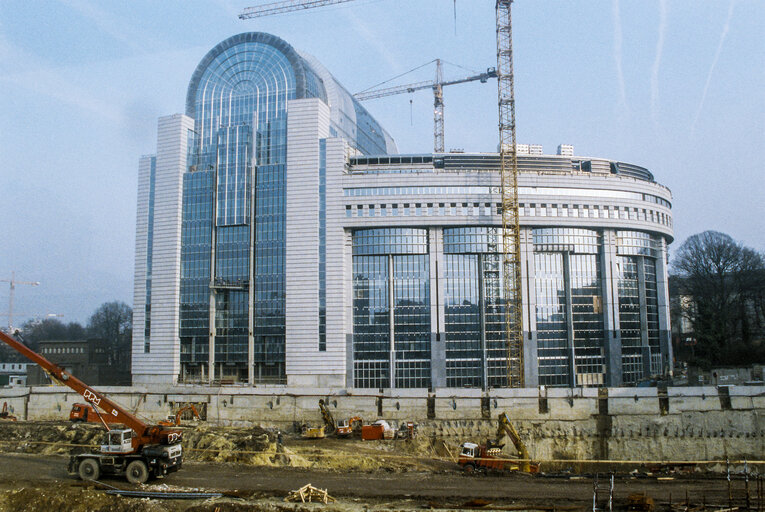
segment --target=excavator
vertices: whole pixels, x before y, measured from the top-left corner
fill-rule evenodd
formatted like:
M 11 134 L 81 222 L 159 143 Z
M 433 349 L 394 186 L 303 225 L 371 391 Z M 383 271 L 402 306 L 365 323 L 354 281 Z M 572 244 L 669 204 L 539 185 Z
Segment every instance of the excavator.
M 161 420 L 157 423 L 162 426 L 180 426 L 183 413 L 189 410 L 191 411 L 195 420 L 201 420 L 200 415 L 196 408 L 193 404 L 189 404 L 179 409 L 174 416 L 168 416 L 167 420 Z
M 5 343 L 45 370 L 59 382 L 67 386 L 83 397 L 86 403 L 92 405 L 106 430 L 106 434 L 98 452 L 78 454 L 70 457 L 68 472 L 84 480 L 97 480 L 101 474 L 124 476 L 130 483 L 141 484 L 153 477 L 162 477 L 179 470 L 182 465 L 182 431 L 159 425 L 149 425 L 101 393 L 7 334 L 0 330 L 0 339 Z M 114 422 L 125 426 L 127 428 L 113 428 L 103 417 L 108 417 Z
M 7 402 L 3 402 L 2 412 L 1 410 L 0 413 L 0 420 L 7 421 L 17 421 L 17 417 L 9 413 Z
M 478 469 L 487 469 L 519 471 L 525 473 L 538 473 L 539 465 L 531 462 L 529 452 L 509 418 L 508 414 L 503 412 L 499 415 L 498 420 L 496 438 L 483 445 L 467 442 L 462 444 L 458 463 L 467 472 L 472 472 Z M 520 460 L 508 460 L 501 456 L 502 438 L 507 435 L 517 450 Z
M 302 429 L 302 437 L 306 439 L 319 439 L 335 433 L 337 428 L 334 418 L 323 398 L 318 401 L 324 425 L 317 427 L 313 427 L 305 424 Z
M 338 421 L 337 426 L 336 435 L 339 437 L 349 437 L 356 432 L 360 433 L 363 422 L 362 418 L 359 416 L 354 416 L 346 420 L 346 419 Z

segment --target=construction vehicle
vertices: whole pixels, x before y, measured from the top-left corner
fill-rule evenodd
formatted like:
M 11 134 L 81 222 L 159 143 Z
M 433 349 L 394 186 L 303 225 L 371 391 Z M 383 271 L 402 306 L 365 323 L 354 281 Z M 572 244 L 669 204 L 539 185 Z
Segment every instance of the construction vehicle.
M 180 408 L 175 415 L 168 416 L 166 420 L 161 420 L 157 423 L 162 426 L 180 426 L 183 413 L 190 410 L 195 420 L 202 420 L 196 408 L 193 404 L 190 404 Z
M 334 418 L 332 414 L 329 410 L 324 400 L 320 399 L 318 403 L 322 416 L 324 423 L 324 431 L 326 435 L 330 435 L 335 433 L 337 426 L 335 422 Z
M 302 425 L 302 437 L 308 439 L 318 439 L 323 438 L 336 432 L 337 426 L 333 416 L 324 400 L 320 399 L 318 403 L 324 425 L 316 427 L 308 425 Z
M 340 437 L 347 437 L 351 436 L 355 432 L 360 432 L 363 425 L 363 419 L 357 415 L 346 420 L 342 420 L 338 421 L 336 431 L 336 435 Z
M 101 474 L 124 475 L 130 483 L 144 483 L 151 477 L 161 477 L 179 470 L 182 465 L 181 431 L 164 427 L 160 425 L 149 425 L 114 402 L 102 393 L 90 387 L 71 374 L 0 330 L 0 340 L 32 361 L 37 364 L 63 385 L 67 386 L 83 397 L 87 403 L 91 405 L 107 431 L 99 452 L 71 455 L 67 471 L 85 480 L 97 480 Z M 104 420 L 104 416 L 111 417 L 113 423 L 120 423 L 127 428 L 113 428 Z
M 83 422 L 100 423 L 105 422 L 109 424 L 114 424 L 119 422 L 113 417 L 100 415 L 92 404 L 74 403 L 70 412 L 70 421 L 75 422 Z
M 302 430 L 302 437 L 305 439 L 321 439 L 325 437 L 325 425 L 315 427 L 307 425 L 303 425 Z
M 462 443 L 458 463 L 468 473 L 475 471 L 491 469 L 499 471 L 519 471 L 525 473 L 538 473 L 539 465 L 531 462 L 528 450 L 519 435 L 506 413 L 499 414 L 496 439 L 490 440 L 485 444 L 481 445 L 469 442 Z M 500 442 L 505 435 L 509 437 L 518 452 L 519 459 L 509 459 L 503 456 L 501 450 L 504 445 Z
M 408 421 L 401 423 L 395 435 L 396 439 L 414 439 L 417 435 L 417 424 L 411 421 Z
M 10 414 L 7 402 L 4 402 L 3 405 L 2 409 L 0 412 L 0 421 L 17 421 L 17 420 L 16 416 Z

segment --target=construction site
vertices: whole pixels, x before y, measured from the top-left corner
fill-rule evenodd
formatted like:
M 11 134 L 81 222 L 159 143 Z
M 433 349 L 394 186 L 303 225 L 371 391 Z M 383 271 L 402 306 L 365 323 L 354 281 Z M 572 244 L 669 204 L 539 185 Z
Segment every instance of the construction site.
M 507 510 L 515 511 L 758 512 L 765 510 L 765 385 L 672 386 L 675 364 L 669 323 L 668 246 L 674 239 L 670 192 L 644 167 L 609 159 L 575 156 L 572 145 L 562 144 L 554 156 L 517 142 L 510 0 L 496 0 L 497 64 L 478 74 L 444 80 L 441 59 L 435 59 L 435 80 L 348 93 L 317 60 L 267 32 L 246 32 L 224 40 L 203 58 L 190 80 L 185 113 L 159 118 L 156 153 L 140 160 L 132 352 L 132 386 L 94 386 L 56 357 L 72 347 L 47 344 L 43 356 L 12 334 L 0 331 L 0 340 L 38 366 L 52 385 L 0 387 L 0 510 L 186 511 L 193 512 L 262 511 Z M 444 86 L 495 80 L 498 85 L 498 152 L 444 151 Z M 433 91 L 434 151 L 426 154 L 398 155 L 394 141 L 359 102 L 419 90 Z M 238 17 L 245 20 L 353 1 L 349 0 L 289 0 L 247 8 Z
M 536 389 L 496 390 L 488 394 L 385 396 L 267 394 L 253 390 L 175 388 L 143 392 L 128 388 L 103 388 L 95 398 L 123 406 L 103 404 L 102 412 L 84 414 L 83 394 L 59 387 L 31 388 L 17 394 L 2 391 L 5 412 L 0 424 L 2 491 L 0 503 L 4 510 L 31 510 L 75 504 L 89 510 L 307 510 L 305 505 L 283 501 L 291 492 L 310 484 L 335 500 L 317 506 L 330 510 L 460 510 L 761 510 L 765 427 L 761 420 L 765 404 L 765 387 L 673 388 L 663 391 L 652 388 L 550 389 L 542 396 Z M 136 432 L 153 430 L 159 424 L 165 440 L 174 434 L 181 438 L 183 469 L 164 475 L 155 469 L 132 476 L 126 466 L 112 474 L 75 464 L 100 451 L 99 457 L 121 457 L 101 441 L 107 424 L 111 435 L 128 425 Z

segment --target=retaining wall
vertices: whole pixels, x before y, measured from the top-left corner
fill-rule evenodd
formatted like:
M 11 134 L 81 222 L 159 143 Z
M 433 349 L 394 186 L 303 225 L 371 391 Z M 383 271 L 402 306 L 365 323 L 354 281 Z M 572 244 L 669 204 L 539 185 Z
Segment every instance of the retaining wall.
M 367 422 L 381 417 L 395 424 L 409 420 L 417 422 L 423 435 L 442 437 L 445 441 L 456 444 L 465 440 L 481 441 L 494 436 L 498 413 L 507 412 L 536 459 L 688 460 L 765 459 L 765 386 L 714 387 L 682 387 L 659 390 L 655 388 L 499 389 L 486 392 L 479 390 L 437 390 L 433 393 L 418 390 L 364 395 L 318 389 L 174 386 L 170 387 L 103 387 L 99 389 L 126 408 L 152 420 L 163 419 L 177 409 L 179 403 L 191 402 L 204 405 L 207 423 L 226 426 L 255 425 L 288 429 L 294 424 L 304 422 L 320 424 L 321 418 L 317 404 L 319 398 L 325 399 L 336 419 L 359 415 Z M 13 414 L 25 420 L 67 420 L 72 404 L 84 400 L 63 386 L 41 387 L 0 389 L 0 401 L 7 402 Z

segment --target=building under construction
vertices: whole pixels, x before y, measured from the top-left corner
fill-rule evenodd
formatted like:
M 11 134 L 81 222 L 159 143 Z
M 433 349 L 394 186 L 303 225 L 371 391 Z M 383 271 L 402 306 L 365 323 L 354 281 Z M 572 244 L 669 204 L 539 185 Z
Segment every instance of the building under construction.
M 189 382 L 365 389 L 499 387 L 508 385 L 502 198 L 499 155 L 466 153 L 397 154 L 394 141 L 368 112 L 316 60 L 273 35 L 246 32 L 221 42 L 203 58 L 190 80 L 185 113 L 160 118 L 156 154 L 140 159 L 139 177 L 132 370 L 134 384 Z M 575 155 L 572 146 L 561 145 L 555 155 L 545 155 L 539 146 L 517 146 L 523 346 L 523 382 L 525 386 L 592 386 L 633 384 L 671 371 L 666 247 L 672 240 L 671 195 L 646 169 L 629 163 Z

